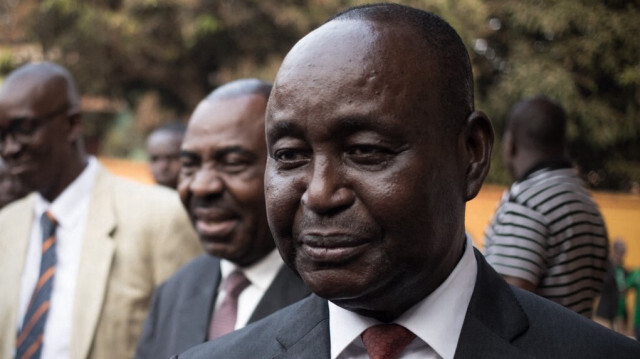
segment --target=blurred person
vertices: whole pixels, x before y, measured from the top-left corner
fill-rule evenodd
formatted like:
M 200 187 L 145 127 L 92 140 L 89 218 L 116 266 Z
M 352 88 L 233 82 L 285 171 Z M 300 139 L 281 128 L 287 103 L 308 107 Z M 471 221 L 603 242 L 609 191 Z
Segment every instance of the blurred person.
M 25 196 L 28 192 L 20 182 L 17 177 L 10 174 L 9 169 L 4 161 L 0 156 L 0 209 L 1 209 L 10 203 Z
M 485 255 L 488 262 L 511 284 L 533 292 L 567 307 L 587 317 L 591 317 L 595 298 L 602 290 L 604 277 L 607 271 L 608 239 L 605 224 L 599 209 L 591 197 L 584 182 L 573 168 L 566 154 L 565 135 L 567 118 L 565 112 L 559 104 L 543 96 L 538 96 L 518 102 L 509 112 L 503 138 L 503 159 L 512 177 L 515 181 L 504 194 L 497 210 L 485 234 Z
M 624 266 L 624 257 L 626 253 L 626 244 L 622 238 L 616 238 L 612 245 L 610 265 L 603 283 L 602 293 L 599 300 L 594 318 L 599 323 L 618 332 L 627 334 L 626 325 L 628 318 L 626 304 L 626 278 L 628 274 Z
M 195 234 L 175 192 L 162 188 L 141 185 L 109 174 L 94 157 L 85 154 L 82 137 L 82 118 L 79 95 L 69 72 L 58 64 L 42 62 L 22 66 L 9 74 L 0 89 L 0 154 L 5 160 L 11 174 L 17 176 L 26 187 L 36 192 L 0 211 L 0 289 L 0 356 L 4 358 L 42 358 L 103 359 L 132 358 L 154 288 L 200 251 Z
M 493 140 L 492 124 L 484 113 L 474 110 L 471 64 L 464 44 L 453 28 L 431 13 L 395 4 L 374 4 L 345 10 L 300 40 L 287 54 L 277 74 L 267 108 L 266 131 L 268 154 L 265 176 L 267 215 L 276 244 L 285 262 L 300 275 L 315 294 L 256 323 L 185 352 L 178 358 L 277 358 L 281 359 L 368 358 L 638 358 L 640 344 L 613 332 L 565 308 L 529 292 L 509 286 L 486 262 L 465 235 L 465 204 L 476 196 L 488 171 Z
M 255 79 L 242 79 L 220 86 L 199 104 L 191 117 L 181 150 L 181 167 L 178 190 L 206 253 L 187 264 L 156 291 L 135 358 L 165 358 L 258 320 L 285 306 L 306 297 L 310 292 L 300 279 L 284 264 L 277 251 L 267 224 L 263 183 L 266 155 L 264 132 L 264 115 L 271 84 Z
M 147 151 L 149 158 L 149 164 L 150 170 L 155 181 L 160 185 L 174 189 L 176 189 L 180 168 L 180 148 L 186 129 L 185 123 L 175 122 L 154 129 L 147 138 Z
M 636 340 L 640 340 L 640 268 L 636 268 L 628 275 L 625 282 L 627 289 L 631 289 L 635 290 L 635 294 L 634 313 L 632 322 L 633 334 Z

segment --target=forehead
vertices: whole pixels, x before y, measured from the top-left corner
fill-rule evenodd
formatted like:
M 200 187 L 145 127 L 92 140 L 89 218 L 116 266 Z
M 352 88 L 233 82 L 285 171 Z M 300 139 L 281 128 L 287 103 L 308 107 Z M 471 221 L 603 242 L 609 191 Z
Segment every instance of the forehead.
M 274 122 L 285 119 L 298 121 L 329 117 L 346 119 L 351 117 L 375 118 L 377 122 L 371 124 L 393 127 L 401 123 L 423 127 L 421 123 L 414 122 L 428 119 L 423 114 L 436 111 L 436 100 L 437 82 L 431 71 L 425 71 L 433 62 L 422 48 L 419 52 L 412 39 L 415 35 L 404 25 L 389 27 L 385 24 L 359 20 L 331 21 L 310 34 L 298 43 L 287 56 L 278 73 L 270 100 L 267 117 L 267 133 Z
M 47 111 L 66 101 L 66 91 L 55 84 L 53 80 L 47 76 L 27 73 L 7 80 L 0 90 L 0 119 L 26 116 L 38 112 Z
M 258 148 L 260 145 L 264 146 L 264 118 L 266 103 L 266 99 L 258 95 L 246 95 L 228 99 L 214 100 L 206 100 L 200 103 L 191 117 L 183 142 L 183 148 L 188 147 L 195 141 L 199 142 L 200 146 L 221 147 L 241 144 L 245 146 Z

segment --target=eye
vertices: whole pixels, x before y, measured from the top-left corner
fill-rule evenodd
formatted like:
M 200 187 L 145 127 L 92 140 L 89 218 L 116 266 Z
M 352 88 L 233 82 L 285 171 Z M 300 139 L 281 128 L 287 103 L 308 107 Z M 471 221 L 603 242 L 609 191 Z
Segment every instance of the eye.
M 249 167 L 255 162 L 253 158 L 249 158 L 241 154 L 235 153 L 231 153 L 222 158 L 219 164 L 220 169 L 227 173 L 233 174 L 241 172 L 245 170 Z
M 34 120 L 27 118 L 20 118 L 12 122 L 10 126 L 10 130 L 14 133 L 20 135 L 30 135 L 34 133 L 37 128 L 37 124 Z
M 273 157 L 278 164 L 279 168 L 288 169 L 295 168 L 304 165 L 310 161 L 310 154 L 308 150 L 293 148 L 283 148 L 275 151 Z
M 181 156 L 180 158 L 180 162 L 181 166 L 180 171 L 181 175 L 183 175 L 188 176 L 194 172 L 197 167 L 199 163 L 199 161 L 195 158 L 191 156 Z
M 346 149 L 346 155 L 348 159 L 357 164 L 366 165 L 379 165 L 387 163 L 388 161 L 392 159 L 395 153 L 387 147 L 375 145 L 355 145 L 351 146 Z

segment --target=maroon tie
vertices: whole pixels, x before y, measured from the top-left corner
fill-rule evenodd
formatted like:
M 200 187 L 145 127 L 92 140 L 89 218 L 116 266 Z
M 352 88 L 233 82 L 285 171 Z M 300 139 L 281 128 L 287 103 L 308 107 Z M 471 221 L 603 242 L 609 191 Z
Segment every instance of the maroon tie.
M 365 347 L 371 359 L 396 359 L 399 355 L 416 336 L 416 335 L 404 327 L 397 324 L 381 324 L 370 327 L 363 332 L 361 337 Z
M 224 282 L 223 286 L 226 294 L 222 302 L 214 314 L 209 329 L 209 340 L 222 336 L 234 330 L 237 317 L 238 298 L 240 294 L 250 283 L 250 282 L 240 270 L 233 271 Z

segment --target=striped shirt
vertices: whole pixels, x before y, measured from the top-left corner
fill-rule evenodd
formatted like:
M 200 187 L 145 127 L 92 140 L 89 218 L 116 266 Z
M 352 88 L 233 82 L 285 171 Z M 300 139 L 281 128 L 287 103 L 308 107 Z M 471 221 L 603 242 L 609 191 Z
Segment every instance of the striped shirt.
M 536 171 L 521 181 L 513 184 L 504 194 L 497 211 L 485 233 L 485 255 L 487 260 L 500 274 L 524 279 L 537 285 L 536 293 L 591 318 L 594 297 L 601 291 L 604 277 L 607 269 L 608 241 L 605 224 L 597 206 L 589 194 L 584 183 L 572 168 L 551 169 L 547 168 Z

